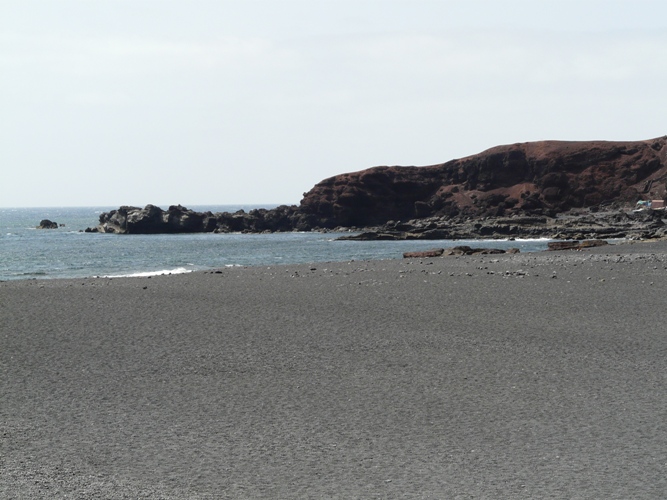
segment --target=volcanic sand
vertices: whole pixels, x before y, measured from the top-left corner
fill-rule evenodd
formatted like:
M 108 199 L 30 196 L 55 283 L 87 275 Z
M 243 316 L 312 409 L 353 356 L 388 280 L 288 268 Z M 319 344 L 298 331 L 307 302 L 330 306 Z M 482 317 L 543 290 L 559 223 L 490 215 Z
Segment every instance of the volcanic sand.
M 17 281 L 0 283 L 0 498 L 661 498 L 667 491 L 667 336 L 666 332 L 667 242 L 567 252 L 221 269 L 217 272 L 142 278 Z

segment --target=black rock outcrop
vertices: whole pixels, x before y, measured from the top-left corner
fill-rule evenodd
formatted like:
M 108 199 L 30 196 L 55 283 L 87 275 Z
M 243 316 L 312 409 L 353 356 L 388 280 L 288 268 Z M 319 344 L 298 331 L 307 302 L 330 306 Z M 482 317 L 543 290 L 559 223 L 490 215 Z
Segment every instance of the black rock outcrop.
M 86 229 L 86 232 L 98 232 L 122 234 L 190 233 L 211 232 L 223 233 L 236 232 L 277 232 L 299 230 L 309 230 L 308 217 L 299 212 L 297 206 L 281 206 L 270 210 L 258 209 L 247 212 L 241 210 L 234 213 L 222 212 L 216 213 L 208 212 L 197 212 L 180 205 L 170 206 L 166 211 L 154 205 L 144 207 L 122 206 L 118 209 L 103 213 L 99 216 L 99 223 L 96 227 Z
M 36 228 L 39 229 L 57 229 L 60 225 L 56 222 L 52 221 L 48 219 L 43 219 Z

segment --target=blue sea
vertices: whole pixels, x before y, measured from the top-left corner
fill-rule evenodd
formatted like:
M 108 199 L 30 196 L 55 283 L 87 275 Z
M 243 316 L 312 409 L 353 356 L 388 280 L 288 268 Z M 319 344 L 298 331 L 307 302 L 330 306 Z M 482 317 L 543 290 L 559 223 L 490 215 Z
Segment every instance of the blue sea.
M 82 232 L 85 228 L 97 225 L 100 213 L 119 207 L 68 207 L 64 208 L 0 208 L 0 280 L 100 277 L 144 276 L 221 268 L 227 266 L 260 266 L 286 264 L 400 258 L 404 252 L 459 245 L 502 248 L 517 247 L 523 252 L 546 250 L 548 240 L 487 241 L 473 240 L 441 241 L 334 241 L 341 234 L 335 233 L 218 234 L 138 235 L 123 235 L 88 233 Z M 242 209 L 248 211 L 259 206 L 222 205 L 218 206 L 188 206 L 196 211 L 233 212 Z M 34 229 L 42 219 L 49 219 L 65 226 L 58 229 L 44 230 Z

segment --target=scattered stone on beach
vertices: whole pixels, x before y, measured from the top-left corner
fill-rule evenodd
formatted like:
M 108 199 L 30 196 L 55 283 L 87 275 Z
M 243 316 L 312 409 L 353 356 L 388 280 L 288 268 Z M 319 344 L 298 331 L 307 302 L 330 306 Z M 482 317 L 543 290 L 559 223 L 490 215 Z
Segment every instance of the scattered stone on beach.
M 57 229 L 60 225 L 56 222 L 52 221 L 48 219 L 45 219 L 41 220 L 39 225 L 35 228 L 40 229 Z
M 567 250 L 578 249 L 581 241 L 575 240 L 571 240 L 567 241 L 548 242 L 548 250 L 556 251 L 557 250 Z
M 504 272 L 503 276 L 508 277 L 512 276 L 521 277 L 529 276 L 529 274 L 523 270 L 519 269 L 520 270 L 512 271 L 508 271 L 510 270 Z

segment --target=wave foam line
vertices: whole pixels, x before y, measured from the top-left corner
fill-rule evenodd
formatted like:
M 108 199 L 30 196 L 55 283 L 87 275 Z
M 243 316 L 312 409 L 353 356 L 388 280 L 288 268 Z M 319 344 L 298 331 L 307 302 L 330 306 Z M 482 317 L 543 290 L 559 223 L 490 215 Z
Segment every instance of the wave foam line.
M 178 274 L 183 274 L 192 272 L 194 270 L 183 268 L 185 267 L 179 267 L 179 268 L 164 270 L 141 272 L 126 274 L 109 275 L 101 276 L 99 277 L 106 278 L 117 278 L 140 277 L 145 277 L 165 275 Z

